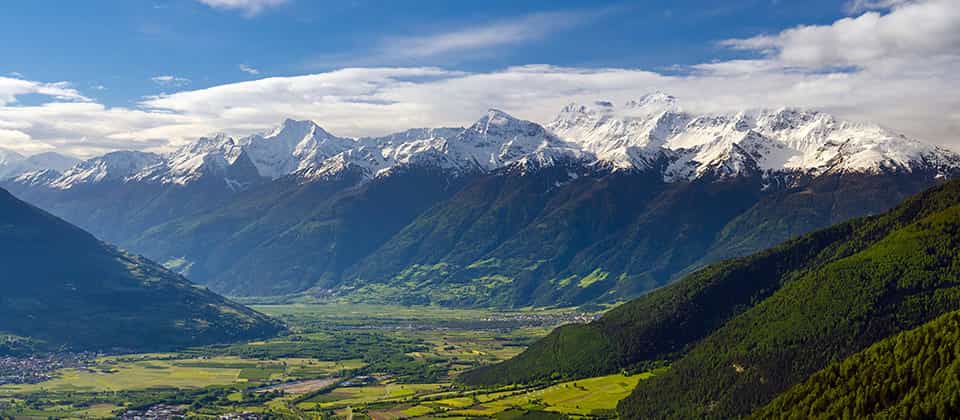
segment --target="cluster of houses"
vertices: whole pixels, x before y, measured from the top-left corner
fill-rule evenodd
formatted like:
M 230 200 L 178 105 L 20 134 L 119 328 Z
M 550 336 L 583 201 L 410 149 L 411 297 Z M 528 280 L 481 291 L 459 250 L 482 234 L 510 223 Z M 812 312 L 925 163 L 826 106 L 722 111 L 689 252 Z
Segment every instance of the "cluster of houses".
M 186 409 L 181 406 L 158 404 L 143 410 L 128 410 L 119 417 L 120 420 L 165 420 L 186 419 Z M 260 420 L 264 417 L 258 413 L 243 412 L 241 413 L 233 413 L 221 415 L 217 418 L 220 420 Z
M 121 420 L 160 420 L 183 419 L 185 418 L 186 411 L 183 407 L 171 405 L 159 404 L 150 407 L 144 410 L 129 410 L 123 413 L 119 418 Z
M 242 412 L 244 413 L 233 413 L 221 415 L 217 418 L 220 420 L 260 420 L 264 417 L 256 413 Z
M 598 318 L 600 314 L 592 314 L 577 312 L 504 312 L 506 313 L 490 314 L 479 319 L 484 322 L 506 322 L 519 323 L 531 326 L 549 326 L 561 324 L 576 323 L 588 323 Z
M 94 353 L 83 353 L 59 352 L 42 356 L 20 357 L 0 357 L 0 385 L 13 384 L 31 384 L 38 383 L 52 379 L 53 373 L 57 370 L 67 368 L 84 368 L 93 364 L 98 356 Z

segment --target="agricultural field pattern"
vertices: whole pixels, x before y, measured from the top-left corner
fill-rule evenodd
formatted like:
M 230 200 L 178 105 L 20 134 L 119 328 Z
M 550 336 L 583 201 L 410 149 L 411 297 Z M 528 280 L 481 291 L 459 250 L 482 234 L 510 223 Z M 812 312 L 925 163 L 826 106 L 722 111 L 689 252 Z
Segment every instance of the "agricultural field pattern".
M 165 405 L 185 407 L 181 415 L 206 419 L 246 413 L 278 418 L 509 418 L 570 416 L 588 418 L 615 417 L 616 402 L 627 396 L 637 383 L 657 372 L 617 374 L 574 381 L 550 381 L 533 385 L 472 388 L 453 383 L 453 378 L 464 370 L 509 359 L 560 324 L 590 322 L 599 315 L 573 309 L 529 309 L 506 312 L 477 309 L 340 304 L 252 305 L 255 309 L 284 321 L 290 333 L 268 340 L 189 348 L 178 352 L 104 355 L 89 358 L 82 364 L 50 371 L 42 382 L 0 385 L 0 416 L 19 418 L 109 418 Z

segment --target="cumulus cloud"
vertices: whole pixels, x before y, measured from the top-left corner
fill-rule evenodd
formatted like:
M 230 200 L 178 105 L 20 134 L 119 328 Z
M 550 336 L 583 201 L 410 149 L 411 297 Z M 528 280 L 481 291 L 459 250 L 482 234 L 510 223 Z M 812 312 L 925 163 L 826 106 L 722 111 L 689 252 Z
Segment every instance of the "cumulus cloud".
M 272 7 L 276 7 L 288 3 L 288 0 L 198 0 L 202 3 L 214 8 L 229 10 L 237 10 L 242 12 L 248 16 L 253 16 L 258 14 L 264 10 Z
M 764 35 L 743 39 L 724 40 L 721 45 L 731 48 L 758 52 L 767 58 L 783 65 L 815 69 L 832 67 L 853 66 L 862 68 L 898 65 L 914 65 L 937 59 L 956 59 L 960 53 L 960 8 L 954 0 L 932 0 L 921 2 L 884 2 L 896 6 L 891 12 L 884 14 L 874 11 L 864 13 L 856 17 L 844 18 L 830 25 L 796 27 L 774 35 Z
M 821 109 L 849 119 L 874 121 L 911 136 L 960 149 L 960 95 L 952 94 L 960 84 L 960 62 L 956 56 L 956 42 L 942 39 L 960 33 L 960 27 L 942 0 L 901 4 L 883 13 L 869 12 L 828 25 L 793 28 L 776 34 L 723 42 L 727 46 L 744 50 L 751 56 L 672 69 L 669 73 L 639 69 L 561 67 L 545 65 L 516 66 L 495 71 L 470 73 L 434 67 L 351 68 L 293 77 L 272 77 L 150 97 L 133 107 L 108 107 L 86 99 L 67 85 L 0 77 L 0 129 L 26 134 L 34 150 L 45 145 L 82 156 L 117 149 L 145 149 L 162 151 L 220 129 L 239 136 L 270 128 L 284 118 L 313 119 L 335 134 L 347 136 L 377 135 L 412 127 L 470 125 L 490 107 L 499 107 L 519 117 L 547 123 L 562 106 L 572 101 L 588 103 L 603 99 L 621 103 L 657 89 L 679 97 L 684 107 L 693 111 L 720 112 L 760 107 L 796 106 Z M 34 93 L 51 97 L 48 103 L 27 106 L 16 103 L 17 96 Z M 7 133 L 6 144 L 26 142 L 21 134 Z M 26 153 L 29 147 L 13 147 Z
M 32 150 L 36 152 L 40 152 L 53 149 L 53 147 L 45 144 L 31 141 L 31 137 L 23 131 L 0 128 L 0 149 L 15 150 L 21 152 L 28 152 Z

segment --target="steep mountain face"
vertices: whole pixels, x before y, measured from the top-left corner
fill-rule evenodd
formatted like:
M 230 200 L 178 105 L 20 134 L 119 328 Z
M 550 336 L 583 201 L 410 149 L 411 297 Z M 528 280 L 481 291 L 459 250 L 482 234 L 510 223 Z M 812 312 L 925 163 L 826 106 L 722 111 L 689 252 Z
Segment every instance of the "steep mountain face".
M 204 138 L 168 155 L 130 154 L 109 166 L 113 154 L 81 163 L 58 178 L 53 172 L 31 172 L 5 183 L 15 194 L 120 245 L 169 264 L 220 291 L 243 295 L 306 293 L 350 300 L 508 306 L 576 304 L 630 298 L 722 258 L 745 255 L 833 223 L 885 211 L 904 198 L 960 173 L 960 155 L 909 139 L 872 124 L 843 122 L 821 112 L 787 109 L 704 116 L 684 111 L 673 96 L 652 94 L 618 107 L 606 102 L 566 106 L 547 128 L 493 109 L 468 128 L 414 129 L 377 138 L 348 139 L 334 136 L 312 122 L 288 120 L 271 132 L 235 139 L 222 135 Z
M 729 182 L 663 183 L 656 174 L 646 172 L 593 175 L 588 168 L 574 165 L 553 167 L 518 176 L 507 170 L 472 183 L 454 197 L 430 209 L 358 265 L 351 275 L 360 289 L 351 293 L 362 298 L 383 298 L 378 294 L 389 293 L 392 299 L 459 305 L 483 305 L 506 306 L 575 304 L 597 299 L 610 300 L 635 294 L 668 281 L 671 274 L 690 265 L 708 247 L 714 234 L 733 216 L 756 201 L 760 189 L 749 180 L 733 180 Z
M 849 356 L 886 337 L 913 328 L 955 309 L 960 302 L 960 286 L 957 259 L 960 249 L 960 181 L 954 181 L 911 198 L 887 214 L 847 222 L 788 242 L 762 253 L 709 266 L 676 283 L 621 306 L 592 324 L 562 327 L 511 361 L 465 374 L 460 380 L 474 384 L 534 381 L 554 377 L 579 377 L 647 366 L 658 361 L 673 360 L 670 371 L 639 386 L 618 408 L 623 418 L 730 418 L 743 416 L 771 401 L 776 395 L 833 362 Z
M 282 295 L 317 288 L 318 292 L 337 286 L 340 273 L 390 237 L 427 208 L 456 191 L 467 178 L 448 179 L 433 168 L 411 167 L 385 178 L 363 183 L 363 171 L 341 172 L 338 177 L 305 183 L 291 177 L 239 194 L 226 205 L 202 215 L 180 218 L 153 228 L 133 243 L 133 247 L 175 263 L 192 277 L 205 279 L 214 289 L 237 295 Z
M 80 350 L 165 350 L 179 347 L 262 337 L 277 333 L 279 326 L 264 316 L 190 283 L 185 279 L 143 258 L 125 253 L 96 239 L 87 233 L 0 190 L 0 281 L 4 290 L 0 302 L 0 335 L 9 334 L 38 340 L 48 348 L 67 347 Z

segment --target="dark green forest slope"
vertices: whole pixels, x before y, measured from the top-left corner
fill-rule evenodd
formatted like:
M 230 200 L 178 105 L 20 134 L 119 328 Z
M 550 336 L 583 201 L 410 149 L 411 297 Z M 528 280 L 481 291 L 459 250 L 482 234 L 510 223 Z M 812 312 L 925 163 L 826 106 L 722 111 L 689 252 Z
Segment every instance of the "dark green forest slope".
M 774 396 L 830 363 L 852 354 L 885 337 L 919 325 L 960 306 L 960 231 L 960 182 L 952 182 L 913 197 L 886 214 L 849 222 L 796 239 L 760 254 L 716 264 L 685 278 L 680 282 L 624 305 L 591 324 L 562 327 L 510 362 L 464 374 L 461 380 L 472 385 L 536 380 L 552 376 L 579 377 L 636 367 L 655 360 L 676 359 L 668 373 L 641 384 L 630 398 L 621 403 L 621 414 L 628 418 L 660 418 L 733 417 L 747 414 L 771 400 Z
M 960 312 L 954 311 L 920 327 L 885 339 L 842 361 L 834 363 L 782 394 L 765 407 L 752 415 L 756 418 L 773 419 L 887 418 L 892 419 L 915 418 L 936 418 L 943 419 L 960 417 Z
M 140 257 L 127 254 L 98 240 L 86 232 L 17 199 L 0 188 L 0 314 L 0 335 L 26 337 L 38 341 L 46 348 L 65 346 L 74 349 L 106 350 L 111 349 L 138 350 L 155 350 L 267 336 L 276 333 L 280 327 L 267 317 L 192 284 L 182 277 Z
M 709 417 L 725 418 L 746 414 L 767 402 L 780 392 L 834 361 L 848 356 L 887 336 L 918 326 L 941 314 L 960 307 L 960 206 L 955 205 L 926 216 L 918 216 L 914 222 L 893 231 L 878 242 L 861 251 L 818 268 L 809 269 L 787 282 L 771 296 L 723 325 L 674 364 L 670 372 L 640 386 L 620 405 L 624 416 Z M 956 205 L 956 184 L 952 184 L 953 201 Z M 926 197 L 936 202 L 936 194 Z

